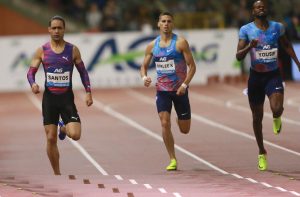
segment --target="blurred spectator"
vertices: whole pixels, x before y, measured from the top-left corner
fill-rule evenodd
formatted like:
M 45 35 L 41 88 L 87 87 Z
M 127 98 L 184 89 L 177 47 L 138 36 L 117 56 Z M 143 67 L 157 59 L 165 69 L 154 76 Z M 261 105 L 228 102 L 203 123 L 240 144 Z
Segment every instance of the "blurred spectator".
M 98 8 L 102 13 L 104 6 L 105 8 L 106 4 L 107 0 L 90 0 L 89 4 L 96 3 L 98 7 Z
M 120 16 L 120 11 L 117 5 L 115 0 L 108 0 L 104 9 L 103 10 L 103 16 L 101 28 L 103 31 L 107 31 L 109 32 L 114 31 L 118 31 L 119 26 L 118 21 L 119 21 L 121 17 Z
M 221 1 L 223 2 L 222 5 L 223 9 L 223 13 L 226 26 L 231 27 L 235 26 L 236 14 L 235 3 L 234 5 L 231 1 L 225 0 Z
M 136 6 L 132 6 L 131 8 L 125 11 L 123 15 L 124 15 L 123 18 L 124 22 L 122 24 L 122 30 L 138 31 L 139 30 L 138 17 L 133 14 L 135 9 L 137 9 Z
M 86 6 L 85 8 L 86 3 L 85 0 L 73 0 L 73 2 L 69 8 L 69 11 L 74 18 L 75 16 L 75 20 L 82 22 L 85 22 Z
M 98 8 L 98 5 L 94 2 L 93 2 L 89 5 L 89 9 L 86 14 L 86 19 L 88 27 L 88 31 L 92 32 L 96 32 L 100 30 L 100 25 L 102 18 L 102 14 Z
M 297 15 L 293 15 L 291 19 L 292 25 L 292 29 L 291 38 L 292 40 L 296 40 L 299 41 L 300 39 L 300 22 L 299 15 L 295 16 Z
M 211 3 L 211 1 L 196 0 L 198 1 L 196 1 L 195 10 L 197 12 L 213 12 L 214 9 Z
M 62 2 L 63 4 L 63 2 L 59 0 L 47 0 L 47 3 L 50 9 L 57 9 L 61 11 L 63 10 Z
M 150 24 L 149 20 L 145 19 L 142 21 L 141 27 L 141 31 L 145 34 L 149 34 L 153 33 L 153 29 L 151 23 Z
M 251 20 L 249 11 L 253 1 L 247 0 L 184 0 L 130 0 L 126 1 L 120 0 L 31 0 L 45 5 L 45 2 L 53 10 L 69 15 L 77 21 L 86 25 L 88 31 L 96 29 L 97 24 L 100 17 L 100 31 L 135 31 L 143 29 L 151 24 L 152 28 L 156 30 L 158 14 L 163 11 L 169 11 L 173 13 L 175 17 L 180 19 L 184 23 L 175 25 L 178 28 L 216 28 L 239 27 Z M 296 16 L 300 16 L 300 0 L 264 0 L 268 3 L 270 15 L 270 19 L 281 21 L 290 13 L 294 13 L 295 16 L 289 18 L 289 25 L 294 24 L 295 30 L 293 34 L 298 34 L 298 24 Z M 195 22 L 185 23 L 186 15 L 191 15 Z M 97 4 L 98 9 L 96 11 L 95 4 Z
M 236 18 L 236 22 L 238 23 L 235 25 L 239 28 L 243 25 L 249 23 L 251 19 L 251 15 L 247 6 L 247 0 L 240 0 L 240 2 L 239 6 L 237 10 Z
M 291 40 L 294 41 L 299 41 L 300 39 L 300 25 L 299 16 L 292 12 L 293 13 L 288 14 L 288 16 L 284 17 L 284 24 L 286 28 L 287 37 Z

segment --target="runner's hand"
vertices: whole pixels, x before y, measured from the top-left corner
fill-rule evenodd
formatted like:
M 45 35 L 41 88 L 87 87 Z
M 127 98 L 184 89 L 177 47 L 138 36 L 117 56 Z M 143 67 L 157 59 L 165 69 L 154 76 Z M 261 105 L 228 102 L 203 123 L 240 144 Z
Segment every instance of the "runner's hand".
M 176 94 L 179 96 L 181 96 L 185 94 L 186 88 L 185 88 L 182 86 L 180 86 L 177 91 Z
M 144 85 L 144 86 L 149 87 L 152 81 L 150 77 L 146 76 L 143 77 Z
M 254 39 L 252 40 L 251 40 L 249 44 L 250 48 L 256 47 L 258 43 L 258 39 Z
M 39 89 L 39 85 L 35 83 L 33 84 L 32 84 L 31 88 L 33 93 L 36 94 L 38 94 L 40 92 Z
M 91 106 L 93 103 L 92 95 L 89 91 L 86 95 L 86 104 L 87 106 Z

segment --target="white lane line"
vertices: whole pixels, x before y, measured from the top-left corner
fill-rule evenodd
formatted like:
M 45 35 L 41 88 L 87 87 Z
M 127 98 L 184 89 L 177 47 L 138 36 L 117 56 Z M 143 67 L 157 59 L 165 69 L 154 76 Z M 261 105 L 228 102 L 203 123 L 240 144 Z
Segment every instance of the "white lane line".
M 85 156 L 87 160 L 91 162 L 98 171 L 103 175 L 107 176 L 109 174 L 92 158 L 92 156 L 76 141 L 71 140 L 73 139 L 67 138 L 69 141 L 70 142 Z
M 167 193 L 167 191 L 163 188 L 158 188 L 158 190 L 162 193 Z
M 224 106 L 225 104 L 226 103 L 222 100 L 217 99 L 212 97 L 197 93 L 195 93 L 191 91 L 190 90 L 189 94 L 191 97 L 192 98 L 195 100 L 201 101 L 204 102 L 211 104 L 213 104 L 219 106 Z
M 256 141 L 255 137 L 239 130 L 237 130 L 217 122 L 211 120 L 197 114 L 193 113 L 191 115 L 193 119 L 198 120 L 196 121 L 202 122 L 213 127 L 215 127 L 219 129 L 227 131 L 236 135 L 238 135 L 251 140 Z M 134 97 L 143 102 L 153 105 L 155 105 L 155 104 L 154 100 L 149 98 L 149 97 L 142 94 L 134 90 L 131 90 L 131 89 L 127 91 L 130 96 L 134 96 Z M 264 143 L 275 148 L 288 152 L 295 155 L 300 156 L 300 153 L 295 151 L 281 146 L 266 140 L 264 140 Z M 216 99 L 212 99 L 213 101 L 211 102 L 216 103 L 218 102 L 213 100 L 215 100 Z M 204 100 L 210 100 L 206 97 L 204 97 Z M 284 119 L 283 117 L 282 120 Z
M 182 197 L 180 194 L 175 192 L 175 193 L 172 194 L 176 197 Z M 0 195 L 0 197 L 1 197 L 1 196 Z
M 230 100 L 225 102 L 221 100 L 216 99 L 208 96 L 197 93 L 190 93 L 192 99 L 199 100 L 201 101 L 219 106 L 224 106 L 228 108 L 232 108 L 233 109 L 251 114 L 251 111 L 249 107 L 245 107 L 237 104 L 235 104 L 236 100 L 240 100 L 241 99 Z M 294 120 L 284 117 L 284 113 L 282 117 L 282 122 L 296 125 L 300 126 L 300 122 L 295 120 Z M 272 113 L 266 112 L 264 112 L 264 116 L 269 118 L 272 119 L 273 119 L 273 117 Z
M 125 180 L 119 175 L 114 175 L 116 179 L 122 181 L 120 180 Z
M 248 87 L 238 88 L 236 87 L 231 85 L 223 84 L 224 85 L 223 89 L 227 89 L 226 90 L 231 92 L 232 93 L 236 94 L 237 95 L 241 95 L 243 91 L 243 89 L 247 88 Z
M 240 179 L 245 179 L 253 183 L 259 183 L 268 188 L 274 188 L 282 192 L 289 192 L 294 195 L 299 196 L 300 196 L 300 194 L 294 191 L 289 191 L 281 187 L 274 187 L 271 185 L 267 183 L 263 182 L 259 182 L 251 178 L 245 178 L 237 174 L 233 174 L 235 173 L 231 174 L 232 175 Z
M 129 88 L 126 92 L 128 95 L 133 96 L 139 100 L 144 102 L 145 103 L 153 105 L 155 101 L 155 98 L 152 98 L 144 95 L 134 90 L 130 89 Z
M 286 103 L 288 103 L 286 104 L 294 107 L 299 107 L 300 105 L 300 103 L 297 101 L 295 101 L 300 99 L 296 98 L 293 98 L 295 99 L 291 98 L 289 99 L 288 99 Z
M 287 190 L 281 187 L 274 187 L 280 191 L 285 192 L 287 192 Z
M 267 183 L 263 182 L 261 182 L 261 184 L 269 188 L 272 188 L 273 186 Z
M 299 193 L 294 191 L 291 191 L 289 192 L 297 196 L 300 196 L 300 194 Z
M 245 178 L 237 174 L 232 173 L 234 174 L 230 174 L 237 178 L 241 179 Z
M 244 178 L 247 180 L 253 183 L 257 183 L 259 182 L 251 178 Z
M 212 121 L 200 116 L 192 114 L 192 118 L 195 117 L 207 123 L 212 126 L 216 127 L 216 125 L 220 127 L 220 128 L 241 136 L 254 140 L 256 139 L 252 136 L 239 131 L 233 129 L 218 123 Z M 128 91 L 129 95 L 132 95 L 138 99 L 144 102 L 149 104 L 154 105 L 153 100 L 150 100 L 150 98 L 133 90 L 130 90 Z M 285 150 L 287 148 L 282 147 L 267 141 L 265 141 L 265 143 L 278 148 L 281 149 Z M 259 183 L 259 182 L 251 178 L 246 178 L 246 181 L 247 180 L 253 183 Z M 244 177 L 241 176 L 237 174 L 230 174 L 233 176 L 240 179 L 245 179 Z M 261 182 L 262 185 L 268 187 L 268 188 L 272 187 L 271 185 L 267 183 Z M 298 155 L 299 155 L 299 153 L 294 151 L 291 152 L 295 154 Z M 292 193 L 295 195 L 298 193 L 293 191 Z M 229 173 L 225 171 L 224 170 L 225 174 L 229 174 Z M 287 150 L 289 150 L 288 148 Z
M 107 176 L 108 174 L 91 156 L 77 141 L 73 141 L 72 139 L 68 138 L 67 138 L 69 141 L 70 142 L 81 152 L 86 159 L 92 163 L 92 164 L 102 175 Z M 42 111 L 41 103 L 39 99 L 31 93 L 26 93 L 26 94 L 29 99 L 34 105 L 35 106 L 41 111 Z
M 251 140 L 256 141 L 254 136 L 250 135 L 246 133 L 232 128 L 208 119 L 199 115 L 192 113 L 192 118 L 193 118 L 198 121 L 202 122 L 213 127 L 220 128 L 218 129 L 224 130 L 229 132 L 246 138 Z M 264 143 L 275 148 L 288 152 L 295 155 L 300 156 L 300 153 L 295 151 L 281 146 L 266 140 L 264 140 Z
M 297 107 L 299 112 L 300 112 L 300 102 L 295 101 L 296 99 L 299 100 L 298 97 L 294 99 L 288 99 L 286 103 L 288 104 L 286 105 L 289 105 L 293 107 Z
M 106 176 L 109 174 L 97 163 L 83 147 L 77 142 L 72 140 L 73 139 L 68 138 L 69 142 L 70 142 L 86 157 L 94 166 L 99 172 Z M 38 98 L 30 93 L 28 93 L 26 94 L 29 99 L 34 105 L 36 107 L 41 111 L 42 110 L 41 103 Z M 129 183 L 130 182 L 135 185 L 135 184 L 139 184 L 133 179 L 129 179 Z M 119 175 L 115 175 L 115 178 L 119 180 L 123 180 L 123 178 Z M 167 193 L 165 189 L 163 188 L 159 188 L 159 191 L 162 193 Z M 144 184 L 147 189 L 149 189 L 146 187 L 153 188 L 148 184 Z M 81 96 L 83 96 L 82 94 Z
M 251 113 L 250 109 L 243 106 L 237 105 L 235 104 L 231 101 L 227 101 L 226 104 L 227 107 L 239 110 L 240 111 Z M 300 126 L 300 123 L 298 121 L 294 120 L 284 117 L 284 113 L 282 117 L 282 122 L 292 124 L 299 126 Z M 269 118 L 272 119 L 273 119 L 273 117 L 272 113 L 266 112 L 264 112 L 264 116 Z
M 144 184 L 144 186 L 148 189 L 152 189 L 152 186 L 149 184 Z
M 26 95 L 35 107 L 40 111 L 42 111 L 42 106 L 40 100 L 35 96 L 31 93 L 26 93 Z
M 130 183 L 135 185 L 138 184 L 134 179 L 129 179 L 129 181 Z
M 233 103 L 235 102 L 231 101 L 227 101 L 226 100 L 225 105 L 227 108 L 231 108 L 239 111 L 244 112 L 251 114 L 251 110 L 249 108 L 239 105 Z M 265 114 L 267 117 L 271 117 L 268 114 L 268 112 L 264 112 L 264 116 Z
M 93 99 L 94 102 L 93 105 L 100 110 L 118 119 L 144 133 L 162 142 L 163 142 L 163 138 L 159 135 L 152 131 L 144 127 L 133 120 L 122 114 L 112 109 L 111 107 L 107 106 L 106 106 L 96 99 Z M 175 149 L 176 149 L 181 152 L 208 166 L 213 169 L 223 174 L 227 174 L 229 173 L 203 159 L 185 149 L 175 144 Z

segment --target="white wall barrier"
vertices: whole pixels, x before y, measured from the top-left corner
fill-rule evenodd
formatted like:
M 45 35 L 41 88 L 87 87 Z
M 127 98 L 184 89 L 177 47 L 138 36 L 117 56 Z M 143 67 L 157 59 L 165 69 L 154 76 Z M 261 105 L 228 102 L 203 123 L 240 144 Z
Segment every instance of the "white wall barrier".
M 147 44 L 157 35 L 147 35 L 137 32 L 120 32 L 116 33 L 83 34 L 69 34 L 65 35 L 65 40 L 74 44 L 80 49 L 83 61 L 84 61 L 89 73 L 92 85 L 95 88 L 125 87 L 132 86 L 141 86 L 142 82 L 139 75 L 139 68 L 144 56 L 144 51 Z M 208 30 L 176 31 L 176 33 L 185 37 L 188 41 L 192 50 L 197 66 L 197 72 L 193 80 L 192 84 L 206 84 L 208 76 L 215 75 L 223 76 L 226 75 L 236 75 L 240 73 L 239 68 L 234 67 L 236 47 L 238 40 L 238 33 L 236 29 L 228 29 L 224 30 Z M 49 35 L 40 35 L 38 36 L 10 36 L 0 37 L 0 56 L 1 61 L 0 84 L 0 91 L 30 90 L 26 76 L 30 60 L 37 48 L 49 40 Z M 41 65 L 35 80 L 43 87 L 44 82 L 44 73 Z M 73 86 L 76 88 L 82 88 L 81 81 L 75 69 L 74 71 Z M 152 66 L 147 74 L 153 77 L 155 76 L 155 70 Z

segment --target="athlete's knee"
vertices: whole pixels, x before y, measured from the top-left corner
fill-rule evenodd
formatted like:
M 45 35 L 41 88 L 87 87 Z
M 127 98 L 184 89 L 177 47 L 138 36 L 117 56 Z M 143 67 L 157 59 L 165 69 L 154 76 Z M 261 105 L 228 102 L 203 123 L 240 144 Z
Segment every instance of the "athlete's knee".
M 72 140 L 77 141 L 80 139 L 80 136 L 74 136 L 73 135 Z
M 180 127 L 180 129 L 181 133 L 186 134 L 188 134 L 190 130 L 190 127 L 186 128 L 188 127 L 182 127 L 184 128 Z
M 50 128 L 45 128 L 47 141 L 48 144 L 52 145 L 57 143 L 57 134 L 56 130 L 54 130 Z
M 178 125 L 181 133 L 186 134 L 188 134 L 190 130 L 190 120 L 177 120 Z
M 66 131 L 68 137 L 76 141 L 80 139 L 81 135 L 81 127 L 80 123 L 70 122 L 72 123 L 67 124 L 66 129 L 67 133 Z
M 80 133 L 71 133 L 69 137 L 75 141 L 78 141 L 80 138 Z
M 284 110 L 285 109 L 281 106 L 277 106 L 272 108 L 273 117 L 280 117 L 282 114 Z
M 162 128 L 166 129 L 170 129 L 171 128 L 171 124 L 170 121 L 166 120 L 161 120 L 161 124 Z
M 52 135 L 47 135 L 47 144 L 51 145 L 55 145 L 57 142 L 57 137 Z

